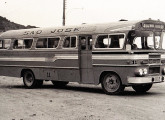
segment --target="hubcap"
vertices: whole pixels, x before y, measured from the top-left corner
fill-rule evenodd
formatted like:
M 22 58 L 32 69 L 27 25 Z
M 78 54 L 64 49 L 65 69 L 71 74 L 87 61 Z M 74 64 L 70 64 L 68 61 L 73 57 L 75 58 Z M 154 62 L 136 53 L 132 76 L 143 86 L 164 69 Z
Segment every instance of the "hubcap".
M 114 75 L 110 75 L 106 77 L 105 80 L 104 84 L 105 88 L 108 92 L 115 92 L 117 89 L 118 91 L 118 89 L 120 85 L 119 79 Z

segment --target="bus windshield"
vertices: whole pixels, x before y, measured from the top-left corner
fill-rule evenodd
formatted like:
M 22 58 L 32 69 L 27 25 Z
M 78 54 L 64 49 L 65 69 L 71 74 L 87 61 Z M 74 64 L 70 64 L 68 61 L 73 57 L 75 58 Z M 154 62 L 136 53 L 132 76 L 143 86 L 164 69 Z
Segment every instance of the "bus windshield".
M 165 49 L 165 33 L 163 32 L 158 32 L 152 33 L 154 32 L 149 32 L 146 34 L 145 32 L 143 35 L 143 33 L 139 35 L 137 35 L 134 37 L 132 37 L 131 45 L 133 50 L 139 49 L 140 50 L 156 50 Z

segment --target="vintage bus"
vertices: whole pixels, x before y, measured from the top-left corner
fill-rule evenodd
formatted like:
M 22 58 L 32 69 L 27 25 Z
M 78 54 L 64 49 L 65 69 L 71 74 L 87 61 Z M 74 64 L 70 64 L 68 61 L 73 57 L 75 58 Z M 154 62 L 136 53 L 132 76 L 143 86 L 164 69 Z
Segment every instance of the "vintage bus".
M 92 84 L 96 85 L 101 84 L 103 91 L 107 94 L 118 94 L 123 92 L 125 87 L 132 86 L 136 92 L 145 92 L 149 90 L 154 83 L 160 83 L 164 81 L 165 73 L 165 23 L 159 20 L 155 20 L 147 19 L 149 20 L 129 21 L 121 21 L 112 23 L 91 25 L 85 24 L 78 26 L 69 26 L 46 28 L 40 28 L 16 30 L 7 31 L 0 34 L 0 75 L 2 76 L 23 77 L 23 82 L 26 88 L 34 88 L 42 85 L 44 80 L 52 81 L 53 84 L 58 87 L 67 85 L 70 82 L 77 82 L 81 84 Z

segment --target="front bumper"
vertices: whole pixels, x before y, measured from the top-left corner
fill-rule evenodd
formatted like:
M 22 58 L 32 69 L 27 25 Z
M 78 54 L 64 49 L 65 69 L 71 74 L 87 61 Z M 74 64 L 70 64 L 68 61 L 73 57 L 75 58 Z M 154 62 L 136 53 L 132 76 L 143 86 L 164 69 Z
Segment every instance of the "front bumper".
M 128 84 L 142 84 L 153 83 L 157 83 L 164 82 L 165 76 L 145 76 L 143 77 L 129 77 L 127 78 Z

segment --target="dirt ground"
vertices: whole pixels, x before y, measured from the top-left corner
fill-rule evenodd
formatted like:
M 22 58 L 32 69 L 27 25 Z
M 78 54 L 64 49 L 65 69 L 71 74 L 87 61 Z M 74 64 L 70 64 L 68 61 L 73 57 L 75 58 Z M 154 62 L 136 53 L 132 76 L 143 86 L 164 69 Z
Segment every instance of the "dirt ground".
M 165 83 L 155 84 L 148 93 L 142 94 L 138 94 L 131 88 L 126 88 L 124 93 L 122 95 L 112 96 L 104 94 L 100 86 L 82 85 L 75 83 L 69 83 L 66 88 L 57 89 L 49 82 L 44 82 L 43 88 L 31 89 L 25 89 L 23 85 L 22 79 L 18 78 L 6 77 L 0 77 L 0 120 L 165 120 Z

